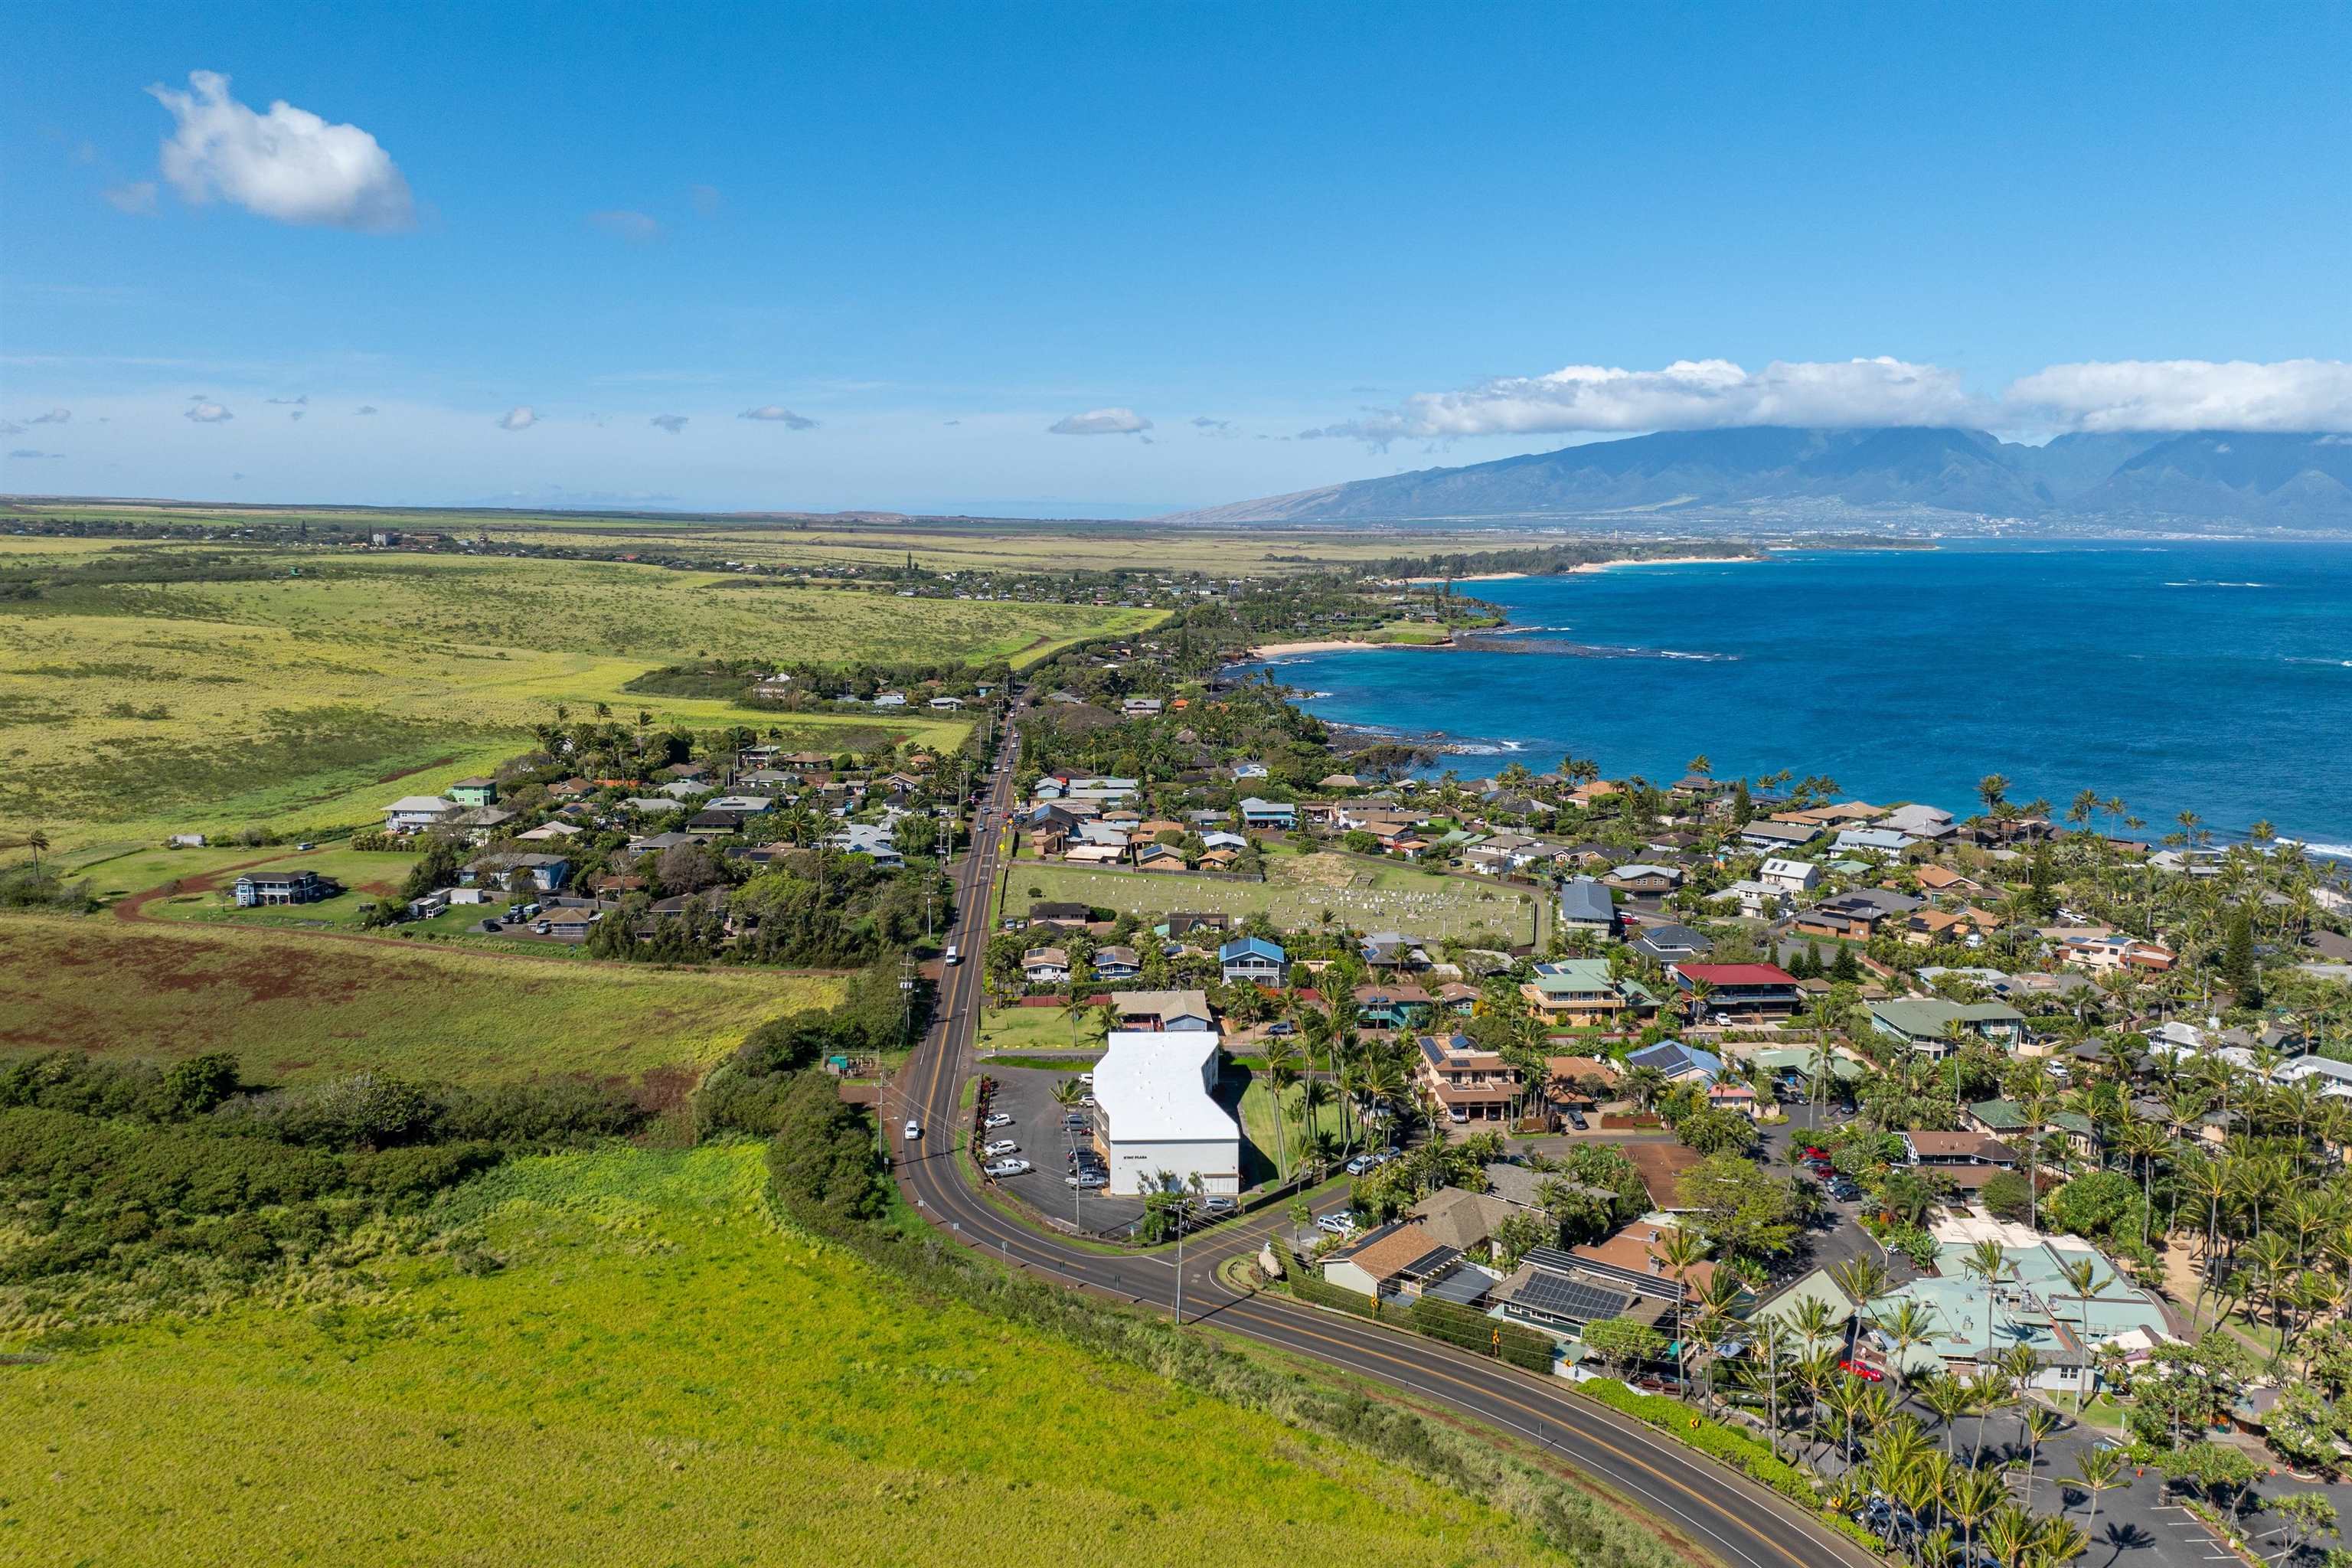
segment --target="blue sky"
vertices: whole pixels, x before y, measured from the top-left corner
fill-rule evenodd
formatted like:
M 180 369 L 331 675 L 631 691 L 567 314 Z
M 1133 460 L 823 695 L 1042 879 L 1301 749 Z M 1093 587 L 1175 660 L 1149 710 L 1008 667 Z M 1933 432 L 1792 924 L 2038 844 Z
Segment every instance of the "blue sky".
M 16 8 L 0 121 L 0 405 L 6 490 L 249 500 L 1145 513 L 1652 428 L 1724 423 L 1977 422 L 2031 437 L 2074 426 L 2352 427 L 2352 7 L 1315 6 L 337 7 L 331 11 L 219 5 Z

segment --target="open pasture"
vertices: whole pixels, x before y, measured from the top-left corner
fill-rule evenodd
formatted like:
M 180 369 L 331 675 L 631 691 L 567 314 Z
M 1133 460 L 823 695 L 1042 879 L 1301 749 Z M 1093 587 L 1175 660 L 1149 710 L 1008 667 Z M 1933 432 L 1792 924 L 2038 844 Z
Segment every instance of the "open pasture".
M 1119 912 L 1221 911 L 1239 917 L 1262 911 L 1284 930 L 1319 926 L 1328 911 L 1332 924 L 1366 931 L 1392 931 L 1433 940 L 1486 931 L 1516 942 L 1534 942 L 1542 910 L 1537 890 L 1325 852 L 1300 858 L 1276 852 L 1267 856 L 1265 882 L 1093 868 L 1030 860 L 1013 862 L 1004 901 L 1008 913 L 1024 913 L 1032 899 L 1082 901 Z

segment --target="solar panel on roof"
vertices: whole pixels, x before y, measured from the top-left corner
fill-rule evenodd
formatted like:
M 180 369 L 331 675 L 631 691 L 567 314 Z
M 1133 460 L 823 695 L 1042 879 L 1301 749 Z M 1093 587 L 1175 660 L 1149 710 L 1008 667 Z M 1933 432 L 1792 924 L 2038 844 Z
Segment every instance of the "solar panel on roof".
M 1626 1292 L 1580 1279 L 1538 1272 L 1532 1275 L 1515 1290 L 1513 1299 L 1520 1305 L 1551 1315 L 1588 1321 L 1612 1317 L 1622 1312 L 1631 1299 Z
M 1423 1294 L 1464 1305 L 1471 1305 L 1482 1300 L 1490 1291 L 1495 1282 L 1490 1277 L 1475 1268 L 1462 1268 L 1424 1287 Z
M 1522 1256 L 1522 1261 L 1540 1269 L 1547 1269 L 1564 1274 L 1571 1271 L 1579 1266 L 1579 1260 L 1565 1250 L 1538 1245 L 1531 1247 Z

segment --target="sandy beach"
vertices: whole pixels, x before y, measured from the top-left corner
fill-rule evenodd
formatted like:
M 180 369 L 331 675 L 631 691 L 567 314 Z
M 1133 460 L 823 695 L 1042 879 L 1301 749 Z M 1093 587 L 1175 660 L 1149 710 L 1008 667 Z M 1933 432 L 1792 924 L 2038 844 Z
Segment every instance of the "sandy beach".
M 1580 563 L 1570 568 L 1570 574 L 1592 574 L 1620 568 L 1661 565 L 1753 563 L 1768 557 L 1744 555 L 1730 557 L 1702 556 L 1643 557 Z
M 1248 656 L 1251 660 L 1291 655 L 1310 654 L 1356 649 L 1452 647 L 1451 642 L 1427 643 L 1387 642 L 1380 643 L 1351 639 L 1321 639 L 1266 644 L 1255 647 Z

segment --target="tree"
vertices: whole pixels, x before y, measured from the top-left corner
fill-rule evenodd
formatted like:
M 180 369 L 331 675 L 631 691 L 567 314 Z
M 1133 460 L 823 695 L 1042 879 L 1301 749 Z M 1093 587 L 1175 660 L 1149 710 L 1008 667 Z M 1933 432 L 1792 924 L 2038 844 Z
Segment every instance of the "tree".
M 1623 1318 L 1612 1318 L 1587 1323 L 1581 1337 L 1584 1342 L 1602 1357 L 1605 1363 L 1616 1369 L 1621 1376 L 1632 1368 L 1654 1360 L 1664 1353 L 1667 1347 L 1664 1337 L 1648 1324 Z
M 2113 1489 L 2119 1482 L 2125 1457 L 2120 1449 L 2095 1447 L 2081 1450 L 2077 1457 L 2075 1479 L 2089 1499 L 2089 1508 L 2086 1532 L 2095 1535 L 2099 1496 L 2105 1490 Z

